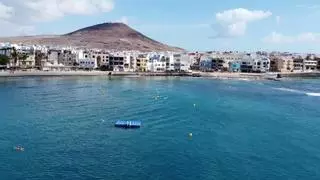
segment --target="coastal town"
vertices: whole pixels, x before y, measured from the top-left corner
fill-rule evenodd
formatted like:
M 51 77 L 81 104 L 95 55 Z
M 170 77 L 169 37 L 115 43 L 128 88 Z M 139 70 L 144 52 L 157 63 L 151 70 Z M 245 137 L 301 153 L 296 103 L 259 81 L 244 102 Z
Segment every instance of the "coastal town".
M 259 73 L 274 72 L 287 73 L 310 72 L 316 72 L 320 71 L 320 56 L 313 54 L 302 54 L 283 52 L 240 52 L 236 51 L 220 52 L 216 51 L 202 52 L 150 52 L 128 51 L 118 51 L 103 49 L 84 49 L 69 47 L 52 47 L 41 45 L 31 45 L 4 43 L 0 43 L 0 68 L 4 71 L 16 70 L 25 71 L 37 70 L 40 71 L 73 71 L 77 70 L 90 71 L 127 72 L 152 72 L 156 73 L 171 72 L 226 72 Z

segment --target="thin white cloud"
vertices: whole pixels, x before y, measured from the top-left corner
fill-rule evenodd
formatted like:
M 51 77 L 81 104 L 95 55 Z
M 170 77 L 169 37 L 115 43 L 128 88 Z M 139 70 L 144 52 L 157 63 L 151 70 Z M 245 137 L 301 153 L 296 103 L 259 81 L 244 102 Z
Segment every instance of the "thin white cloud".
M 57 19 L 67 15 L 86 15 L 104 12 L 109 12 L 114 8 L 114 4 L 112 0 L 28 0 L 24 2 L 25 6 L 29 11 L 31 15 L 33 21 L 49 21 Z
M 13 7 L 7 6 L 2 3 L 1 1 L 0 3 L 0 19 L 7 19 L 11 18 L 14 12 L 14 11 Z
M 35 27 L 30 25 L 31 26 L 21 26 L 17 27 L 17 30 L 16 28 L 18 35 L 23 35 L 21 36 L 27 35 L 31 35 L 35 34 Z
M 236 37 L 244 35 L 246 31 L 247 27 L 249 23 L 262 20 L 267 18 L 271 16 L 273 14 L 269 11 L 255 10 L 250 10 L 242 8 L 237 8 L 239 9 L 233 9 L 220 12 L 216 14 L 216 23 L 214 27 L 216 31 L 216 35 L 212 38 L 227 37 Z
M 277 44 L 283 44 L 302 43 L 306 43 L 311 44 L 316 43 L 320 43 L 320 33 L 316 33 L 310 32 L 303 33 L 296 35 L 291 36 L 287 35 L 284 35 L 280 33 L 274 32 L 271 33 L 271 34 L 262 39 L 262 41 L 266 43 Z
M 310 5 L 304 4 L 300 4 L 295 6 L 298 8 L 311 9 L 319 9 L 320 7 L 320 5 Z
M 0 23 L 0 27 L 10 24 L 11 27 L 15 27 L 19 29 L 24 29 L 25 32 L 29 32 L 34 31 L 34 25 L 41 22 L 47 22 L 56 20 L 64 17 L 70 15 L 88 15 L 108 12 L 114 9 L 114 0 L 1 0 L 0 5 Z M 15 33 L 13 32 L 5 32 L 1 28 L 1 35 Z
M 35 33 L 35 27 L 31 25 L 22 25 L 13 23 L 6 21 L 0 20 L 1 32 L 0 37 L 7 36 L 13 36 L 20 35 L 18 36 L 30 35 L 34 35 Z
M 281 22 L 281 17 L 280 16 L 276 16 L 276 22 L 278 26 Z

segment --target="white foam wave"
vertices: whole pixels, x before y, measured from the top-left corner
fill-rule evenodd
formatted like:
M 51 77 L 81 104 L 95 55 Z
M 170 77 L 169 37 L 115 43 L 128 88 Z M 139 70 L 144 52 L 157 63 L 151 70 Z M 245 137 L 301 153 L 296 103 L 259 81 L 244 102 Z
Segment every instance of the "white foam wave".
M 239 78 L 239 80 L 246 81 L 252 81 L 250 79 L 244 78 Z
M 304 94 L 306 92 L 302 91 L 288 88 L 273 88 L 277 90 L 289 92 L 298 93 Z
M 320 93 L 306 93 L 306 95 L 311 96 L 315 96 L 320 97 Z
M 303 91 L 294 89 L 286 88 L 272 88 L 274 89 L 282 91 L 290 92 L 300 94 L 304 94 L 308 96 L 315 96 L 320 97 L 320 93 L 310 92 Z

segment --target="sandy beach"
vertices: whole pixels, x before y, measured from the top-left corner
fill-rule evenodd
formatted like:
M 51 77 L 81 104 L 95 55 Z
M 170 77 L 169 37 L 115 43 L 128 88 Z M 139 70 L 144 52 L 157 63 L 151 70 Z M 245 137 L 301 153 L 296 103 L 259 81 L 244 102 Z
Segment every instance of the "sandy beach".
M 222 72 L 200 72 L 201 77 L 215 78 L 218 79 L 234 79 L 251 80 L 258 80 L 263 78 L 264 76 L 264 74 L 250 73 L 240 73 Z
M 110 72 L 112 76 L 192 76 L 192 73 L 158 73 L 138 72 L 140 73 L 134 72 L 117 72 L 95 71 L 37 71 L 33 70 L 31 71 L 17 71 L 13 72 L 7 71 L 1 71 L 0 73 L 0 77 L 14 77 L 35 76 L 108 76 Z M 258 74 L 238 73 L 230 73 L 226 72 L 222 73 L 218 72 L 211 73 L 203 72 L 199 72 L 195 73 L 198 74 L 202 77 L 221 78 L 241 78 L 258 79 L 262 77 L 262 74 Z
M 220 72 L 204 72 L 182 73 L 161 73 L 139 72 L 118 72 L 96 71 L 42 71 L 30 70 L 28 71 L 17 71 L 13 72 L 7 71 L 0 71 L 0 77 L 16 77 L 39 76 L 110 76 L 110 72 L 112 76 L 123 76 L 128 77 L 133 76 L 137 77 L 142 76 L 191 76 L 195 74 L 200 75 L 200 77 L 203 77 L 217 79 L 230 79 L 253 80 L 258 80 L 267 79 L 271 80 L 276 77 L 278 73 L 264 73 L 266 74 L 258 73 L 242 73 Z M 310 72 L 308 73 L 280 73 L 282 77 L 288 78 L 307 77 L 320 77 L 320 72 Z
M 15 77 L 34 76 L 108 76 L 109 72 L 103 71 L 37 71 L 31 70 L 33 71 L 16 71 L 12 72 L 8 71 L 1 71 L 0 73 L 0 77 Z M 112 72 L 112 75 L 124 75 L 122 76 L 129 75 L 133 75 L 136 73 L 128 72 Z

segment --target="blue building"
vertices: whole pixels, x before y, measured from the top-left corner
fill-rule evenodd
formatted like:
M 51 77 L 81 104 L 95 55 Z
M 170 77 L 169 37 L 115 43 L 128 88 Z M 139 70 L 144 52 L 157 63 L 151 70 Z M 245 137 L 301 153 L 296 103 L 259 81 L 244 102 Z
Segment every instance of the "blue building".
M 241 71 L 241 67 L 240 69 L 241 66 L 241 63 L 239 62 L 229 62 L 229 71 L 232 72 L 240 72 Z
M 209 72 L 207 71 L 212 71 L 212 59 L 210 58 L 205 58 L 207 59 L 203 59 L 200 61 L 200 65 L 199 69 L 202 71 Z

